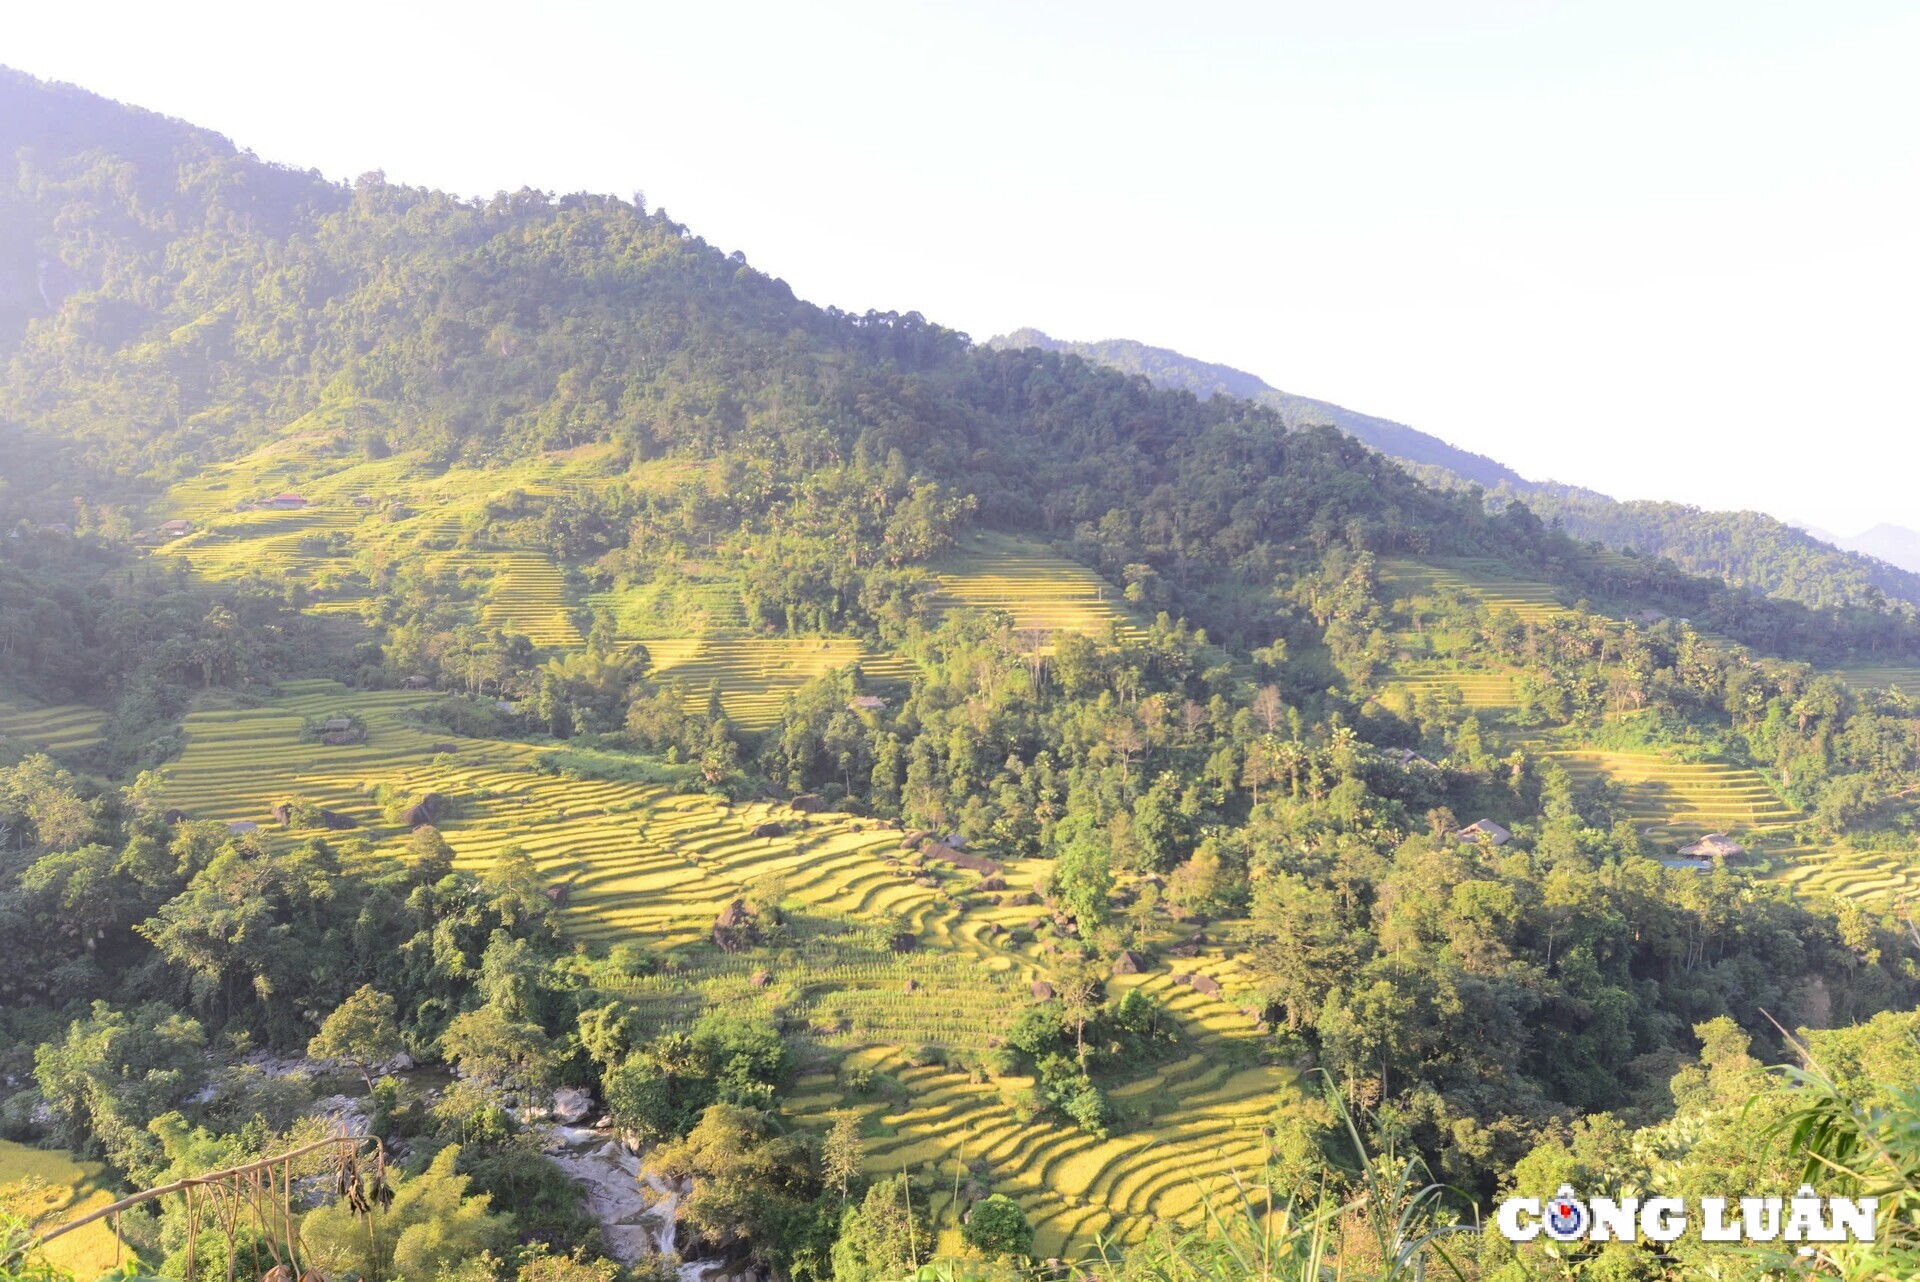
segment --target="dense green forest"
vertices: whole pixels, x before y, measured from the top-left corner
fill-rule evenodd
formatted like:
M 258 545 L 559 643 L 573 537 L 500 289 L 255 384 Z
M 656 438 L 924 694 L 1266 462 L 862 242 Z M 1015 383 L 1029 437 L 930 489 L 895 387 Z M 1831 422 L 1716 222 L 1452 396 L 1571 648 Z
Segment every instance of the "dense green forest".
M 1408 467 L 1415 475 L 1444 487 L 1480 486 L 1495 507 L 1517 499 L 1573 536 L 1670 562 L 1679 570 L 1725 581 L 1729 585 L 1820 608 L 1873 604 L 1891 598 L 1903 609 L 1920 604 L 1920 574 L 1872 556 L 1844 550 L 1772 516 L 1750 511 L 1716 512 L 1671 502 L 1621 501 L 1579 486 L 1527 480 L 1506 466 L 1399 423 L 1274 389 L 1252 374 L 1129 340 L 1062 342 L 1034 329 L 1021 329 L 990 341 L 1000 351 L 1033 348 L 1077 356 L 1099 365 L 1146 377 L 1156 386 L 1186 390 L 1201 398 L 1228 395 L 1274 408 L 1291 428 L 1331 425 Z
M 135 1189 L 282 1151 L 330 1126 L 319 1100 L 348 1096 L 395 1157 L 388 1207 L 313 1206 L 301 1232 L 322 1275 L 428 1282 L 600 1282 L 671 1274 L 674 1254 L 801 1280 L 1025 1275 L 1027 1256 L 1063 1255 L 1098 1277 L 1199 1277 L 1243 1243 L 1183 1194 L 1238 1175 L 1302 1209 L 1284 1249 L 1324 1238 L 1351 1276 L 1388 1276 L 1409 1258 L 1508 1280 L 1560 1266 L 1483 1234 L 1408 1238 L 1380 1181 L 1448 1186 L 1409 1210 L 1432 1232 L 1470 1226 L 1500 1195 L 1572 1179 L 1717 1189 L 1781 1175 L 1846 1127 L 1759 1152 L 1742 1108 L 1793 1115 L 1760 1066 L 1811 1056 L 1837 1108 L 1900 1108 L 1920 967 L 1911 918 L 1895 896 L 1805 893 L 1776 873 L 1813 854 L 1913 862 L 1920 726 L 1899 675 L 1920 660 L 1920 621 L 1856 566 L 1797 559 L 1763 526 L 1715 553 L 1696 513 L 1654 541 L 1649 511 L 1593 543 L 1559 500 L 1432 485 L 1349 435 L 1234 396 L 1194 396 L 1051 350 L 987 348 L 920 316 L 825 309 L 637 201 L 524 191 L 479 200 L 271 166 L 194 127 L 0 71 L 0 333 L 0 713 L 0 932 L 15 954 L 0 988 L 0 1139 L 71 1149 Z M 1689 816 L 1649 825 L 1623 784 L 1582 764 L 1610 753 L 1738 774 L 1753 858 L 1675 859 Z M 554 1091 L 584 1092 L 605 1142 L 633 1141 L 628 1186 L 669 1190 L 665 1250 L 628 1251 L 547 1150 Z M 763 722 L 675 675 L 673 651 L 719 640 L 760 653 L 846 641 L 866 657 L 783 686 Z M 118 1232 L 160 1276 L 214 1279 L 281 1229 L 207 1246 L 190 1198 L 130 1212 Z M 1103 626 L 1022 623 L 1017 593 L 957 599 L 965 558 L 1040 559 L 1103 577 L 1069 604 Z M 176 804 L 215 731 L 294 703 L 296 685 L 334 702 L 240 748 L 222 800 L 269 776 L 274 813 Z M 279 450 L 318 487 L 360 468 L 406 494 L 333 502 L 216 487 Z M 1188 1154 L 1151 1197 L 1103 1185 L 1231 1111 L 1234 1162 Z M 511 625 L 501 566 L 538 564 L 563 607 L 547 642 Z M 1061 1147 L 1044 1162 L 945 1120 L 962 1097 Z M 1566 1263 L 1590 1276 L 1660 1277 L 1675 1261 L 1613 1248 Z M 153 534 L 190 492 L 220 499 L 176 557 Z M 1695 1241 L 1678 1253 L 1729 1278 L 1773 1276 L 1777 1259 L 1723 1260 Z M 610 869 L 626 840 L 646 842 L 667 873 Z M 92 709 L 98 732 L 62 746 L 44 727 Z M 403 539 L 434 494 L 459 518 Z M 714 584 L 723 602 L 695 629 L 684 603 Z M 815 872 L 842 856 L 864 861 L 843 887 Z M 1866 1144 L 1886 1116 L 1846 1113 Z M 894 1009 L 930 990 L 953 1010 Z M 1884 1179 L 1828 1169 L 1823 1187 Z

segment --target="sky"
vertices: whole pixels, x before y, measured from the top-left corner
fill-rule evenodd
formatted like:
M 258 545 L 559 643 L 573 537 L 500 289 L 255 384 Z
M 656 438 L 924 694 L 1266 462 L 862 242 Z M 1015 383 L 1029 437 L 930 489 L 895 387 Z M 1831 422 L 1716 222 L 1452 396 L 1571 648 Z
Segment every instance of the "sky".
M 1277 387 L 1405 422 L 1540 478 L 1716 508 L 1756 508 L 1849 535 L 1879 521 L 1920 527 L 1920 425 L 1911 386 L 1920 346 L 1920 8 L 1907 1 L 1510 3 L 1494 0 L 1252 4 L 1018 3 L 487 3 L 173 4 L 4 0 L 0 62 L 215 128 L 264 157 L 344 178 L 381 168 L 391 180 L 478 196 L 517 187 L 635 194 L 824 305 L 917 311 L 981 339 L 1028 324 L 1067 339 L 1133 338 L 1253 371 Z

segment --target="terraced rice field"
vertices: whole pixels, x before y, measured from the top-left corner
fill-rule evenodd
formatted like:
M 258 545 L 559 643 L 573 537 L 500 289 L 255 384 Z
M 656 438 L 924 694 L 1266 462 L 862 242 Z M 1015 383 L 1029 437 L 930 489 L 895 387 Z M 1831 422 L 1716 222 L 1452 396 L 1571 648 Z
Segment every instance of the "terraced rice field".
M 66 1154 L 0 1140 L 0 1209 L 26 1220 L 30 1228 L 43 1232 L 115 1200 L 107 1169 L 99 1163 L 80 1163 Z M 95 1278 L 132 1259 L 132 1253 L 120 1250 L 108 1220 L 101 1220 L 64 1236 L 47 1247 L 47 1260 L 81 1278 Z
M 844 638 L 712 637 L 646 640 L 639 643 L 647 648 L 655 678 L 684 684 L 691 707 L 703 703 L 710 684 L 718 681 L 727 717 L 744 727 L 758 729 L 777 724 L 783 699 L 805 683 L 838 668 L 858 664 L 866 684 L 873 687 L 905 686 L 913 680 L 913 662 L 899 655 L 874 651 L 858 640 Z
M 1202 1196 L 1260 1168 L 1266 1150 L 1260 1129 L 1291 1084 L 1289 1074 L 1249 1065 L 1237 1048 L 1253 1030 L 1233 1006 L 1176 984 L 1164 970 L 1110 981 L 1110 992 L 1137 986 L 1162 1002 L 1191 1037 L 1191 1052 L 1112 1092 L 1114 1106 L 1139 1118 L 1139 1124 L 1105 1140 L 1048 1121 L 1020 1121 L 1012 1101 L 1032 1082 L 1019 1078 L 982 1084 L 940 1067 L 916 1067 L 898 1050 L 877 1046 L 852 1057 L 848 1067 L 866 1067 L 897 1081 L 910 1094 L 902 1103 L 848 1095 L 824 1074 L 800 1081 L 790 1107 L 824 1126 L 833 1110 L 844 1108 L 861 1115 L 869 1132 L 867 1166 L 876 1176 L 907 1169 L 930 1195 L 935 1226 L 952 1235 L 950 1181 L 962 1162 L 985 1160 L 993 1188 L 1019 1200 L 1037 1227 L 1035 1255 L 1071 1258 L 1087 1250 L 1096 1232 L 1123 1239 L 1138 1237 L 1154 1219 L 1183 1218 L 1196 1211 Z M 1225 963 L 1208 968 L 1230 983 Z
M 285 682 L 277 696 L 254 707 L 211 708 L 192 712 L 184 722 L 185 750 L 165 771 L 164 799 L 196 820 L 268 822 L 268 811 L 280 802 L 300 797 L 367 823 L 379 822 L 367 792 L 374 783 L 404 780 L 426 770 L 437 755 L 434 747 L 451 736 L 407 724 L 400 714 L 443 697 L 430 692 L 352 691 L 330 680 Z M 300 741 L 303 719 L 355 714 L 365 721 L 368 733 L 365 743 L 338 747 Z M 464 740 L 459 743 L 462 765 L 525 759 L 531 751 L 521 746 Z
M 1015 539 L 994 535 L 977 535 L 938 567 L 941 609 L 967 608 L 1010 613 L 1016 629 L 1104 636 L 1116 624 L 1124 636 L 1140 633 L 1139 623 L 1119 590 L 1088 568 Z
M 489 561 L 495 577 L 482 614 L 483 625 L 527 636 L 537 646 L 545 648 L 577 647 L 585 641 L 571 616 L 564 571 L 543 554 L 531 552 L 493 554 Z
M 779 1006 L 806 1023 L 812 1040 L 895 1077 L 909 1094 L 843 1098 L 829 1076 L 804 1078 L 785 1103 L 806 1125 L 824 1127 L 841 1105 L 867 1117 L 873 1171 L 952 1169 L 960 1156 L 989 1160 L 994 1186 L 1020 1198 L 1037 1223 L 1042 1254 L 1077 1254 L 1097 1231 L 1126 1236 L 1142 1231 L 1150 1218 L 1186 1215 L 1203 1189 L 1260 1165 L 1261 1124 L 1292 1082 L 1288 1073 L 1254 1066 L 1255 1029 L 1233 996 L 1244 985 L 1235 962 L 1216 949 L 1178 966 L 1219 979 L 1227 995 L 1214 999 L 1172 982 L 1168 966 L 1110 981 L 1114 993 L 1138 985 L 1160 1001 L 1187 1041 L 1179 1058 L 1116 1088 L 1112 1098 L 1130 1124 L 1104 1142 L 1063 1125 L 1017 1121 L 1012 1100 L 1021 1080 L 981 1084 L 938 1068 L 913 1068 L 905 1056 L 925 1044 L 978 1053 L 989 1046 L 1051 960 L 1039 941 L 1009 946 L 1007 930 L 1031 926 L 1045 913 L 976 892 L 977 876 L 932 862 L 917 868 L 893 831 L 840 814 L 798 816 L 778 803 L 732 804 L 659 786 L 536 773 L 529 746 L 464 738 L 447 754 L 433 734 L 405 724 L 407 710 L 442 696 L 419 692 L 355 692 L 325 681 L 291 683 L 265 706 L 197 710 L 187 719 L 187 750 L 169 771 L 166 799 L 198 818 L 261 821 L 270 843 L 308 837 L 265 824 L 272 803 L 301 796 L 355 818 L 376 849 L 397 852 L 406 835 L 370 801 L 371 785 L 385 782 L 407 797 L 439 791 L 454 803 L 440 827 L 464 867 L 486 868 L 514 845 L 529 852 L 546 883 L 568 885 L 564 922 L 570 936 L 595 947 L 629 941 L 682 958 L 678 968 L 618 990 L 655 1027 L 680 1025 L 716 1001 L 741 1010 Z M 789 911 L 845 924 L 842 935 L 737 957 L 702 946 L 721 908 L 769 871 L 784 876 Z M 369 743 L 340 749 L 298 742 L 303 717 L 357 714 L 369 727 Z M 1006 868 L 1009 892 L 1032 891 L 1048 876 L 1046 860 L 1022 860 Z M 894 929 L 912 933 L 919 947 L 896 956 L 884 942 Z M 781 838 L 753 838 L 752 829 L 773 818 L 791 827 Z M 771 980 L 762 988 L 751 977 L 764 967 Z
M 1487 558 L 1437 558 L 1430 560 L 1387 559 L 1379 563 L 1380 580 L 1402 596 L 1432 595 L 1446 590 L 1479 600 L 1496 613 L 1509 609 L 1524 622 L 1544 622 L 1568 612 L 1551 584 L 1516 578 L 1504 564 Z
M 1551 750 L 1547 755 L 1566 769 L 1576 784 L 1602 777 L 1623 786 L 1625 811 L 1655 841 L 1684 842 L 1715 830 L 1752 838 L 1789 829 L 1801 818 L 1756 771 L 1735 765 L 1681 762 L 1653 754 L 1591 750 Z
M 1841 669 L 1836 672 L 1847 684 L 1857 689 L 1898 690 L 1910 699 L 1920 701 L 1920 667 L 1906 666 L 1882 666 Z
M 343 454 L 332 430 L 317 429 L 208 470 L 173 487 L 151 510 L 155 522 L 182 517 L 195 523 L 193 533 L 154 548 L 154 556 L 184 561 L 198 575 L 217 580 L 261 571 L 320 588 L 319 613 L 357 611 L 361 593 L 325 587 L 352 567 L 350 558 L 300 543 L 313 536 L 344 536 L 346 552 L 403 548 L 430 553 L 430 563 L 443 570 L 480 572 L 491 580 L 477 621 L 522 633 L 544 648 L 578 645 L 582 639 L 573 620 L 564 571 L 542 551 L 461 547 L 464 533 L 490 503 L 514 491 L 536 496 L 560 493 L 572 471 L 595 461 L 583 454 L 529 459 L 504 468 L 434 471 L 412 455 L 368 461 Z M 289 511 L 256 507 L 256 503 L 284 490 L 300 494 L 310 505 Z
M 1478 710 L 1496 710 L 1514 707 L 1517 702 L 1515 675 L 1507 670 L 1456 671 L 1417 667 L 1403 668 L 1385 679 L 1389 688 L 1402 688 L 1415 698 L 1450 690 L 1457 692 L 1466 706 Z
M 1829 895 L 1868 902 L 1908 902 L 1920 900 L 1920 864 L 1910 855 L 1839 848 L 1792 852 L 1787 862 L 1774 873 L 1774 878 L 1803 893 Z
M 108 715 L 101 709 L 74 704 L 35 707 L 24 703 L 0 700 L 0 738 L 11 739 L 57 756 L 80 751 L 98 743 Z

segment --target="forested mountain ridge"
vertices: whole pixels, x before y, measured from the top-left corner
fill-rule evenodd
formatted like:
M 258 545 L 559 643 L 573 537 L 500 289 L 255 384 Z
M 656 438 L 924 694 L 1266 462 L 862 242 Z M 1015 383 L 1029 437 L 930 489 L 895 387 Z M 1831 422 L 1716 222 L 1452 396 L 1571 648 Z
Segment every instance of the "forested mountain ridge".
M 1408 466 L 1418 476 L 1446 486 L 1479 485 L 1498 503 L 1517 496 L 1545 517 L 1559 521 L 1573 536 L 1668 559 L 1688 572 L 1720 578 L 1734 585 L 1816 607 L 1868 603 L 1881 595 L 1920 605 L 1920 574 L 1886 552 L 1905 546 L 1890 526 L 1879 544 L 1865 539 L 1850 547 L 1760 512 L 1720 512 L 1672 502 L 1619 500 L 1579 486 L 1529 480 L 1502 464 L 1404 425 L 1270 387 L 1256 375 L 1130 340 L 1068 343 L 1027 327 L 988 341 L 1001 350 L 1032 348 L 1075 355 L 1202 398 L 1222 393 L 1274 407 L 1290 426 L 1331 425 Z
M 1019 350 L 1030 347 L 1079 356 L 1093 362 L 1147 377 L 1154 385 L 1188 390 L 1202 399 L 1221 393 L 1275 408 L 1290 427 L 1333 426 L 1402 463 L 1440 469 L 1446 476 L 1492 488 L 1503 485 L 1524 487 L 1532 483 L 1497 461 L 1462 449 L 1405 425 L 1271 387 L 1256 375 L 1130 340 L 1075 342 L 1059 340 L 1031 327 L 988 339 L 987 346 L 1000 350 Z
M 986 349 L 919 316 L 823 309 L 635 202 L 527 191 L 480 200 L 270 167 L 193 128 L 15 76 L 4 80 L 7 224 L 32 231 L 13 268 L 0 432 L 0 933 L 17 952 L 0 983 L 0 1138 L 68 1146 L 145 1185 L 272 1151 L 317 1127 L 315 1094 L 363 1096 L 356 1119 L 406 1152 L 378 1238 L 334 1206 L 306 1223 L 323 1274 L 440 1282 L 598 1282 L 671 1273 L 671 1250 L 807 1282 L 895 1282 L 935 1253 L 995 1274 L 1112 1245 L 1099 1277 L 1182 1276 L 1173 1229 L 1244 1172 L 1335 1206 L 1362 1203 L 1369 1153 L 1446 1180 L 1462 1222 L 1573 1146 L 1633 1171 L 1615 1136 L 1685 1118 L 1689 1179 L 1741 1138 L 1725 1115 L 1751 1057 L 1788 1054 L 1773 1017 L 1860 1047 L 1920 997 L 1916 952 L 1897 897 L 1918 884 L 1920 626 L 1896 607 L 1804 608 L 1577 542 L 1524 505 L 1431 486 L 1353 438 L 1226 395 L 1201 399 L 1059 353 Z M 543 1148 L 554 1087 L 579 1091 L 645 1213 L 595 1222 Z M 192 1209 L 170 1204 L 128 1231 L 161 1276 L 191 1275 Z M 1523 1265 L 1476 1239 L 1468 1275 L 1507 1282 Z M 1341 1260 L 1368 1277 L 1380 1248 L 1343 1237 Z M 384 1075 L 399 1051 L 455 1076 Z M 288 1077 L 264 1070 L 257 1049 L 307 1060 Z

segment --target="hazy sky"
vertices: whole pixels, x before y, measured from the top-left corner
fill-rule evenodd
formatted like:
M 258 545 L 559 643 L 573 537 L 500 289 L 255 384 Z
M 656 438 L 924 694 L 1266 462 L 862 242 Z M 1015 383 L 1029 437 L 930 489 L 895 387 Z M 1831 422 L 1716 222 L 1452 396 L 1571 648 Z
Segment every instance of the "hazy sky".
M 1277 386 L 1407 422 L 1540 477 L 1583 483 L 1620 495 L 1761 508 L 1849 533 L 1881 519 L 1920 527 L 1913 375 L 1920 362 L 1920 5 L 1901 3 L 1450 3 L 1078 4 L 594 3 L 66 4 L 0 3 L 0 62 L 212 126 L 262 155 L 343 177 L 382 167 L 393 180 L 475 194 L 516 187 L 644 193 L 707 239 L 788 280 L 803 297 L 852 309 L 915 309 L 981 338 L 1025 324 L 1068 338 L 1132 337 L 1252 370 Z

